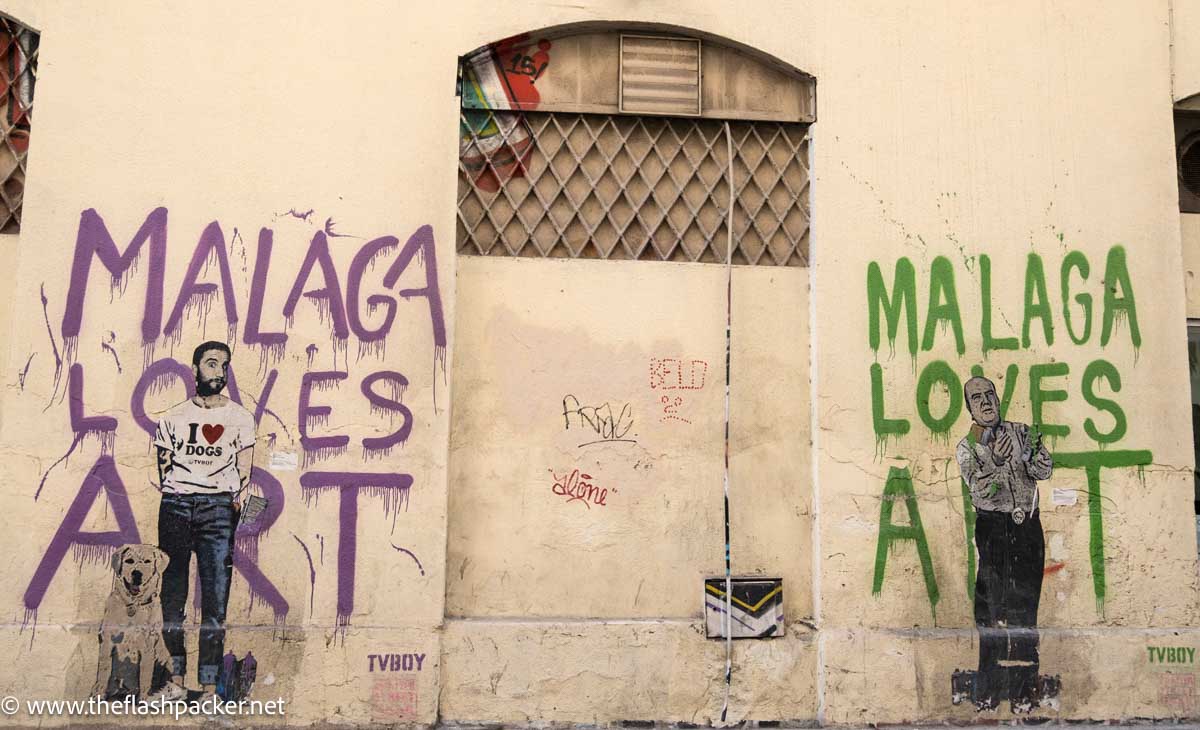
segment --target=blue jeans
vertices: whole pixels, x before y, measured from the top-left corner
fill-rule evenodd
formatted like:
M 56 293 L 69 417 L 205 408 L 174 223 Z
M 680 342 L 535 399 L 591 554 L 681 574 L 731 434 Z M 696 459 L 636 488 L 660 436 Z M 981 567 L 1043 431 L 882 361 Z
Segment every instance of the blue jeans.
M 162 494 L 158 526 L 160 547 L 170 559 L 162 578 L 161 596 L 164 642 L 172 658 L 172 675 L 185 676 L 187 661 L 183 624 L 189 588 L 189 569 L 192 552 L 196 553 L 200 587 L 201 616 L 198 677 L 200 685 L 217 684 L 223 659 L 226 613 L 233 566 L 233 549 L 237 518 L 232 494 Z

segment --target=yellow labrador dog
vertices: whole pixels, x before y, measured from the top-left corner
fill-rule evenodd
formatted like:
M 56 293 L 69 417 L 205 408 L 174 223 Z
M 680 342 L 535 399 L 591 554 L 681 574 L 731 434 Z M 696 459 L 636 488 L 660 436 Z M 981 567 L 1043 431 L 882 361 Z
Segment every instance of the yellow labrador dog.
M 111 560 L 114 575 L 111 593 L 107 601 L 99 632 L 100 653 L 97 676 L 92 691 L 93 696 L 109 697 L 129 692 L 143 698 L 150 694 L 156 664 L 170 667 L 170 656 L 164 644 L 160 593 L 161 575 L 168 563 L 168 556 L 156 546 L 143 544 L 124 545 L 114 553 Z

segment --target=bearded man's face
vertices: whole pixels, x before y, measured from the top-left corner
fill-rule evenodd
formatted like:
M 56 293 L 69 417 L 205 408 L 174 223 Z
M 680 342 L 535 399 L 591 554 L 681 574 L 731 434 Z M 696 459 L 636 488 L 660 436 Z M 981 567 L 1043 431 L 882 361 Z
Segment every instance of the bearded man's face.
M 225 387 L 228 378 L 229 356 L 222 350 L 213 349 L 205 352 L 202 356 L 199 364 L 193 367 L 196 383 L 196 394 L 202 397 L 219 394 Z

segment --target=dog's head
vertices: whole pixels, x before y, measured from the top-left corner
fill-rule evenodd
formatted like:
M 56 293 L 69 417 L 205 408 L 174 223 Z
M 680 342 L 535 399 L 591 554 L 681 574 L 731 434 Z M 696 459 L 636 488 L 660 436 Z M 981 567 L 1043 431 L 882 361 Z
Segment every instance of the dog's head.
M 162 573 L 168 562 L 168 555 L 155 546 L 143 544 L 124 545 L 112 555 L 112 566 L 115 576 L 114 581 L 116 590 L 121 591 L 129 602 L 150 599 L 159 593 Z

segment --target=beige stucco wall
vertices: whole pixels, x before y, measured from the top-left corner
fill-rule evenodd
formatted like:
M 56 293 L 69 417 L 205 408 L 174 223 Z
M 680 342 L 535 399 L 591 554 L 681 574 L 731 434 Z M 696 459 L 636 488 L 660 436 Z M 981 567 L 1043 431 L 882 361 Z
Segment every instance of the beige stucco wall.
M 977 363 L 999 384 L 1008 364 L 1018 368 L 1011 418 L 1031 422 L 1029 367 L 1064 362 L 1070 373 L 1043 382 L 1068 398 L 1046 404 L 1042 422 L 1070 426 L 1054 453 L 1101 452 L 1084 428 L 1110 429 L 1095 396 L 1119 403 L 1128 431 L 1103 452 L 1150 451 L 1147 465 L 1101 471 L 1104 601 L 1098 600 L 1087 479 L 1082 469 L 1061 468 L 1041 491 L 1049 573 L 1041 596 L 1042 672 L 1062 676 L 1060 707 L 1038 711 L 1066 718 L 1195 715 L 1195 701 L 1163 690 L 1195 666 L 1151 667 L 1147 647 L 1196 645 L 1196 565 L 1184 323 L 1187 313 L 1173 162 L 1171 35 L 1166 1 L 951 6 L 918 2 L 869 8 L 815 1 L 738 6 L 716 2 L 486 5 L 322 4 L 212 9 L 182 3 L 95 8 L 56 3 L 5 7 L 43 31 L 24 229 L 15 248 L 12 296 L 0 309 L 7 345 L 0 436 L 7 530 L 0 539 L 6 623 L 0 686 L 22 698 L 84 697 L 95 674 L 95 631 L 112 579 L 104 557 L 67 549 L 43 595 L 28 590 L 79 489 L 102 456 L 100 440 L 85 437 L 73 451 L 66 368 L 83 365 L 82 415 L 118 418 L 113 454 L 142 541 L 155 543 L 157 503 L 148 437 L 133 420 L 132 393 L 147 363 L 166 356 L 186 361 L 194 342 L 227 333 L 222 298 L 147 349 L 140 340 L 149 255 L 110 298 L 108 273 L 94 260 L 78 340 L 68 351 L 61 329 L 81 211 L 95 208 L 121 250 L 156 207 L 168 209 L 163 321 L 171 311 L 203 228 L 218 220 L 228 248 L 239 322 L 233 365 L 249 408 L 276 371 L 255 462 L 280 482 L 281 515 L 257 544 L 257 563 L 288 605 L 286 616 L 235 575 L 228 646 L 259 658 L 258 697 L 289 700 L 289 722 L 619 720 L 718 722 L 723 698 L 724 644 L 704 639 L 701 578 L 723 573 L 722 461 L 725 269 L 709 264 L 455 258 L 456 126 L 454 75 L 457 55 L 515 33 L 576 21 L 662 22 L 753 46 L 817 77 L 818 120 L 812 129 L 812 267 L 734 270 L 730 495 L 734 572 L 784 578 L 787 636 L 735 644 L 729 720 L 816 720 L 835 723 L 971 720 L 974 710 L 950 704 L 950 672 L 974 666 L 977 646 L 967 585 L 967 544 L 954 445 L 967 430 L 967 413 L 936 435 L 918 417 L 917 380 L 938 359 L 962 380 Z M 437 256 L 416 258 L 394 289 L 422 287 L 435 259 L 449 349 L 440 351 L 426 297 L 400 298 L 385 349 L 333 343 L 327 315 L 302 296 L 292 323 L 280 311 L 316 231 L 331 230 L 330 252 L 344 296 L 352 259 L 368 240 L 392 234 L 402 244 L 430 224 Z M 868 265 L 877 262 L 889 292 L 901 257 L 915 266 L 918 339 L 926 329 L 931 269 L 939 256 L 952 268 L 965 347 L 935 321 L 932 348 L 910 354 L 903 325 L 894 349 L 869 347 Z M 320 471 L 412 474 L 414 485 L 398 506 L 363 491 L 357 505 L 354 611 L 339 618 L 339 494 L 304 492 L 300 476 Z M 932 604 L 913 540 L 893 544 L 873 595 L 882 495 L 892 467 L 912 475 L 940 600 Z M 1021 338 L 1027 259 L 1043 262 L 1054 344 L 1034 317 L 1030 346 L 982 354 L 981 255 L 990 256 L 993 336 Z M 300 452 L 298 398 L 304 372 L 347 371 L 338 389 L 312 393 L 335 411 L 309 435 L 349 434 L 349 450 L 286 468 Z M 363 377 L 385 370 L 404 374 L 413 429 L 405 445 L 368 460 L 358 441 L 399 427 L 359 392 Z M 568 393 L 588 405 L 630 405 L 636 442 L 581 447 L 561 414 Z M 1127 320 L 1100 344 L 1107 259 L 1115 246 L 1124 246 L 1142 342 L 1135 348 Z M 290 333 L 282 354 L 243 342 L 260 228 L 275 231 L 261 329 Z M 705 387 L 683 394 L 679 421 L 666 419 L 648 372 L 661 357 L 707 362 Z M 554 477 L 577 468 L 610 489 L 606 504 L 585 507 L 553 493 Z M 876 438 L 871 365 L 880 365 L 882 414 L 911 423 L 903 438 Z M 1075 250 L 1091 264 L 1086 282 L 1070 275 L 1071 325 L 1064 320 L 1060 265 Z M 116 531 L 119 508 L 98 498 L 82 524 L 86 532 Z M 1098 358 L 1121 374 L 1120 392 L 1099 380 L 1089 404 L 1082 374 Z M 379 672 L 370 655 L 424 654 L 420 671 Z M 365 271 L 361 296 L 389 294 L 381 281 L 394 251 Z M 177 381 L 146 398 L 150 415 L 185 396 Z M 1082 321 L 1077 292 L 1093 296 L 1091 335 L 1074 345 Z M 935 386 L 929 409 L 940 416 L 950 397 Z M 22 388 L 12 386 L 31 353 L 37 353 Z M 1175 91 L 1185 67 L 1175 34 Z
M 1189 318 L 1200 318 L 1200 284 L 1196 280 L 1197 275 L 1200 271 L 1200 215 L 1194 214 L 1180 214 L 1180 225 L 1184 267 L 1185 289 L 1187 304 L 1187 313 Z
M 1176 102 L 1200 93 L 1200 13 L 1200 4 L 1194 0 L 1171 0 L 1172 56 L 1173 78 L 1172 96 Z

